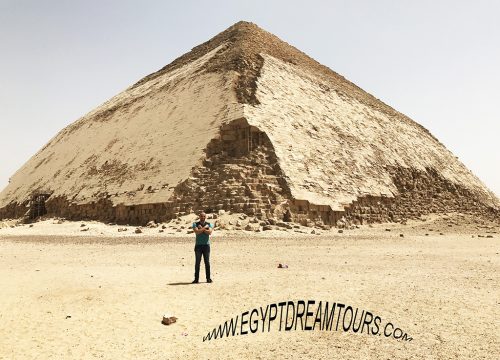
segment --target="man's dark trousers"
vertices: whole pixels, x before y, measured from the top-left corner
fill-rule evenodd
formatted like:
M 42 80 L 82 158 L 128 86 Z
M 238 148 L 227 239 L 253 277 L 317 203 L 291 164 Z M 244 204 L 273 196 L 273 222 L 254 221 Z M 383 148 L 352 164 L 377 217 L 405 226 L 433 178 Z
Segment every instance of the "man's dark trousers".
M 197 282 L 199 279 L 199 275 L 201 259 L 202 255 L 203 255 L 205 266 L 206 280 L 207 280 L 211 279 L 210 274 L 210 264 L 209 260 L 210 252 L 210 245 L 195 245 L 195 250 L 194 248 L 196 260 L 195 265 L 195 275 L 194 277 Z

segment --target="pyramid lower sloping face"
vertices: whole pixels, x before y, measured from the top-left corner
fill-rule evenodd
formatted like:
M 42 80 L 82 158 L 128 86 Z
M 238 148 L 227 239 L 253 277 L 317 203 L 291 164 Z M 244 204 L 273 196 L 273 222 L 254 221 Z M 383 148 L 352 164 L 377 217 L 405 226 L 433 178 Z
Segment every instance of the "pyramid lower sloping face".
M 52 197 L 62 196 L 76 203 L 88 203 L 96 200 L 104 194 L 109 194 L 113 204 L 134 204 L 163 202 L 169 199 L 176 185 L 189 177 L 191 169 L 203 160 L 205 147 L 217 134 L 222 123 L 242 116 L 242 106 L 237 104 L 233 88 L 236 74 L 232 73 L 208 73 L 203 70 L 203 65 L 221 49 L 223 44 L 204 56 L 179 69 L 172 71 L 143 84 L 126 90 L 63 130 L 25 164 L 12 178 L 10 183 L 0 196 L 0 209 L 12 202 L 21 203 L 29 198 L 33 192 L 52 193 Z
M 319 205 L 329 205 L 334 210 L 344 210 L 344 205 L 354 202 L 358 197 L 367 195 L 392 197 L 399 195 L 388 168 L 401 167 L 425 171 L 429 169 L 437 170 L 444 178 L 475 193 L 486 205 L 499 208 L 498 200 L 452 153 L 414 122 L 395 119 L 356 100 L 326 88 L 313 78 L 293 65 L 263 54 L 264 62 L 259 76 L 256 96 L 261 104 L 256 106 L 245 106 L 245 116 L 251 124 L 266 132 L 273 144 L 283 172 L 286 176 L 293 198 Z

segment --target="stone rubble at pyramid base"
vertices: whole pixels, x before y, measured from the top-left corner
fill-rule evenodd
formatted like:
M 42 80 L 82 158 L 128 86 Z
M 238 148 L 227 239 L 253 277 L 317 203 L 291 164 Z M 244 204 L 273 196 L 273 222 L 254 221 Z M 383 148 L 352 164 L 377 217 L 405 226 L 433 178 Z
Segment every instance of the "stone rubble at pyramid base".
M 232 122 L 221 129 L 221 137 L 211 140 L 206 150 L 206 157 L 200 166 L 193 168 L 190 177 L 175 187 L 173 196 L 164 203 L 125 205 L 114 205 L 107 194 L 102 194 L 102 199 L 86 204 L 76 204 L 61 196 L 48 199 L 45 204 L 46 216 L 65 218 L 71 220 L 97 220 L 109 223 L 137 225 L 144 225 L 151 221 L 161 223 L 183 215 L 203 210 L 209 213 L 221 210 L 247 214 L 267 223 L 262 226 L 282 221 L 293 222 L 306 226 L 344 227 L 350 225 L 390 222 L 403 222 L 407 219 L 418 219 L 422 216 L 433 213 L 461 212 L 495 220 L 499 219 L 498 211 L 476 201 L 470 191 L 454 184 L 431 169 L 424 171 L 399 167 L 387 168 L 399 193 L 396 197 L 366 195 L 345 206 L 345 211 L 333 211 L 330 206 L 293 198 L 267 135 L 242 119 Z M 26 215 L 26 205 L 12 204 L 0 210 L 0 218 L 21 218 Z M 261 231 L 261 227 L 255 226 L 253 230 Z

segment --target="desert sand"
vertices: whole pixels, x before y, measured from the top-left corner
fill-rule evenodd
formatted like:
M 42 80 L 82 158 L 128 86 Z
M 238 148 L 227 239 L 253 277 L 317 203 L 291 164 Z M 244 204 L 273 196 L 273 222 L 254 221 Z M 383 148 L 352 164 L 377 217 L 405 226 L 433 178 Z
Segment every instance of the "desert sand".
M 141 234 L 123 233 L 109 225 L 85 224 L 92 229 L 81 233 L 80 223 L 52 224 L 51 220 L 29 226 L 0 228 L 0 320 L 1 324 L 0 359 L 67 359 L 71 358 L 128 359 L 264 359 L 273 358 L 296 359 L 313 358 L 364 359 L 496 359 L 500 351 L 500 338 L 498 334 L 500 287 L 499 226 L 451 216 L 430 218 L 425 221 L 359 227 L 339 233 L 334 229 L 315 235 L 284 231 L 262 232 L 215 232 L 212 242 L 212 268 L 214 283 L 204 284 L 203 264 L 200 284 L 192 285 L 194 260 L 192 235 L 147 229 Z M 410 342 L 389 337 L 338 331 L 280 331 L 274 326 L 267 332 L 203 341 L 203 337 L 215 327 L 246 311 L 273 303 L 311 299 L 341 303 L 369 311 L 394 324 L 412 337 Z M 165 312 L 178 318 L 176 323 L 166 326 L 160 322 Z M 54 235 L 64 227 L 65 235 Z M 289 266 L 283 269 L 277 267 L 280 262 Z

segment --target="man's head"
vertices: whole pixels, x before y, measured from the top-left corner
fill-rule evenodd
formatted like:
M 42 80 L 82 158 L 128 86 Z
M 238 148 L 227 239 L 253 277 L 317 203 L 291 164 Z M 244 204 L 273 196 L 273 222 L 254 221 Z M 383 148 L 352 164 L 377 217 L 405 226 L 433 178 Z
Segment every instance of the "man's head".
M 199 213 L 199 218 L 201 222 L 205 222 L 206 218 L 206 213 L 202 211 L 202 212 Z

